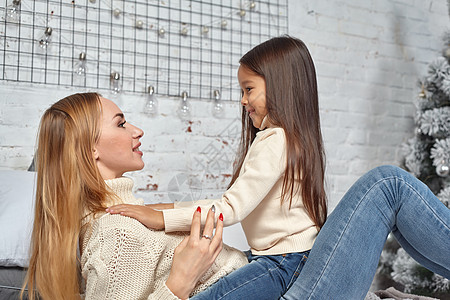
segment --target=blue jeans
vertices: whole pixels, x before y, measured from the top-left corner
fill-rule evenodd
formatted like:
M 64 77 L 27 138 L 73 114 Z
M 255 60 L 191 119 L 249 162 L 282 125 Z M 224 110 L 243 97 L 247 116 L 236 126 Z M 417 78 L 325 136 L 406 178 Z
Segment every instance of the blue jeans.
M 394 166 L 381 166 L 369 172 L 358 180 L 350 189 L 329 217 L 319 234 L 301 274 L 288 291 L 281 299 L 346 299 L 363 299 L 370 287 L 387 236 L 391 231 L 402 246 L 413 258 L 428 269 L 450 279 L 450 210 L 442 204 L 424 184 L 408 173 Z
M 222 278 L 204 291 L 191 298 L 196 300 L 203 299 L 213 300 L 226 299 L 232 300 L 243 299 L 247 300 L 252 299 L 266 299 L 271 300 L 280 298 L 297 278 L 309 255 L 309 251 L 298 253 L 291 253 L 279 255 L 266 255 L 262 256 L 252 255 L 248 250 L 246 254 L 250 263 Z

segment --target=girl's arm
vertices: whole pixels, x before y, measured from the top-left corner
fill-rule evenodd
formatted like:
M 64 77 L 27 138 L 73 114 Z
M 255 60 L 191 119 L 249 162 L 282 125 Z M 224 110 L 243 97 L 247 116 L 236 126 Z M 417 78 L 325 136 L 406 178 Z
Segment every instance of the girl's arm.
M 136 219 L 147 227 L 153 229 L 159 230 L 164 229 L 164 221 L 163 214 L 161 211 L 153 209 L 152 206 L 148 205 L 142 206 L 143 205 L 123 204 L 119 204 L 107 208 L 106 211 L 112 214 L 118 214 L 134 218 Z
M 213 203 L 218 213 L 222 213 L 226 217 L 225 226 L 229 226 L 241 221 L 251 213 L 261 202 L 279 181 L 282 180 L 286 167 L 286 160 L 285 137 L 283 129 L 279 128 L 274 128 L 254 142 L 244 163 L 241 174 L 230 188 L 226 191 L 221 199 L 213 200 L 197 200 L 194 204 L 188 203 L 180 203 L 175 206 L 172 204 L 158 204 L 154 206 L 150 205 L 145 207 L 125 204 L 115 205 L 106 210 L 111 213 L 118 213 L 135 218 L 151 229 L 165 229 L 166 232 L 183 231 L 189 231 L 191 216 L 196 207 L 200 206 L 206 211 Z M 202 217 L 202 224 L 206 222 L 206 217 Z M 161 211 L 157 211 L 151 208 L 164 209 Z
M 286 169 L 286 160 L 285 137 L 283 129 L 279 128 L 274 128 L 266 133 L 265 131 L 254 141 L 241 169 L 241 173 L 234 183 L 224 194 L 221 199 L 215 200 L 203 200 L 195 201 L 195 205 L 199 205 L 203 208 L 209 208 L 213 203 L 216 208 L 216 213 L 222 213 L 225 218 L 224 226 L 229 226 L 239 222 L 246 218 L 265 198 L 276 185 L 282 183 L 284 174 Z M 181 231 L 185 231 L 189 230 L 189 224 L 190 216 L 195 208 L 187 203 L 180 203 L 173 209 L 163 210 L 165 232 Z M 202 219 L 202 223 L 206 220 Z

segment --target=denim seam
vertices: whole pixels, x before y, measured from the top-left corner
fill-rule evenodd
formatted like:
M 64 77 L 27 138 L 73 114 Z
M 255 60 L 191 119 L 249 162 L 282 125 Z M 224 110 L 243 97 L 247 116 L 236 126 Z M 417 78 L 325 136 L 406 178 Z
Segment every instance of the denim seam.
M 312 287 L 312 291 L 310 295 L 309 294 L 308 299 L 311 299 L 313 293 L 317 285 L 319 280 L 323 275 L 324 271 L 328 266 L 330 262 L 331 258 L 334 254 L 336 249 L 336 246 L 341 240 L 348 227 L 348 225 L 354 216 L 357 209 L 365 199 L 367 195 L 375 186 L 384 181 L 394 179 L 399 177 L 397 176 L 391 176 L 389 177 L 383 178 L 379 180 L 372 184 L 372 186 L 366 192 L 357 204 L 346 225 L 339 238 L 324 267 L 322 272 L 321 273 L 318 277 L 315 283 Z
M 298 270 L 302 268 L 302 263 L 303 265 L 306 261 L 308 257 L 305 255 L 303 255 L 302 258 L 297 266 L 297 267 L 292 276 L 287 286 L 286 292 L 290 287 L 297 279 L 296 276 L 297 278 L 298 277 L 301 271 Z M 296 275 L 297 273 L 297 276 Z
M 235 290 L 240 288 L 245 285 L 258 279 L 261 277 L 268 275 L 268 273 L 264 273 L 260 275 L 259 276 L 252 279 L 243 283 L 231 290 L 226 293 L 219 298 L 218 299 L 218 300 L 222 299 Z M 268 272 L 271 272 L 281 268 L 277 267 L 274 267 L 276 268 L 272 268 L 268 269 Z M 279 264 L 281 265 L 286 259 L 284 256 L 282 260 Z
M 404 184 L 409 186 L 411 190 L 413 190 L 425 205 L 432 211 L 435 216 L 444 226 L 445 227 L 450 230 L 450 228 L 446 222 L 442 219 L 441 219 L 439 215 L 428 203 L 416 189 L 411 185 L 407 182 L 401 178 L 397 178 L 402 181 L 403 181 Z

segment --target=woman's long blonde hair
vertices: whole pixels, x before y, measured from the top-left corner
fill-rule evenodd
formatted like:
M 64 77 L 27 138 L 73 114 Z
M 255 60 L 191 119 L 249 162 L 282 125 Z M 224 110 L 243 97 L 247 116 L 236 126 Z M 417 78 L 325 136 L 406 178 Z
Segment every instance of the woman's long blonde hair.
M 35 216 L 31 242 L 31 256 L 28 271 L 21 294 L 21 299 L 28 285 L 28 296 L 32 300 L 38 297 L 44 299 L 80 299 L 80 273 L 77 252 L 81 227 L 81 219 L 85 211 L 96 212 L 104 209 L 102 204 L 109 193 L 97 167 L 93 154 L 93 150 L 100 134 L 101 103 L 99 94 L 93 93 L 84 93 L 71 95 L 55 103 L 44 113 L 39 127 L 37 153 L 35 158 L 37 174 Z

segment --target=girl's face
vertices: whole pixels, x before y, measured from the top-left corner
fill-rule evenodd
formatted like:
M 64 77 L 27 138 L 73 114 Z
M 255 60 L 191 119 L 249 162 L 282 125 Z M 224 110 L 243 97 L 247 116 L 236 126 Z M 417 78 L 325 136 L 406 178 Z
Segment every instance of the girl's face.
M 246 67 L 241 65 L 238 70 L 238 79 L 241 89 L 241 94 L 242 96 L 241 103 L 245 108 L 249 115 L 253 123 L 253 127 L 260 128 L 262 122 L 267 113 L 266 104 L 266 93 L 265 80 L 260 76 L 255 73 Z
M 94 149 L 94 155 L 99 169 L 103 179 L 111 179 L 121 177 L 125 172 L 139 170 L 143 168 L 144 164 L 142 157 L 143 153 L 138 149 L 141 144 L 139 140 L 143 135 L 142 130 L 126 122 L 122 111 L 110 100 L 101 97 L 102 111 L 102 115 L 100 137 Z

